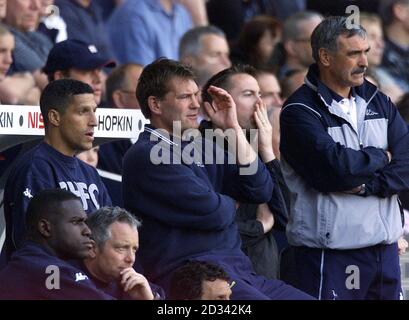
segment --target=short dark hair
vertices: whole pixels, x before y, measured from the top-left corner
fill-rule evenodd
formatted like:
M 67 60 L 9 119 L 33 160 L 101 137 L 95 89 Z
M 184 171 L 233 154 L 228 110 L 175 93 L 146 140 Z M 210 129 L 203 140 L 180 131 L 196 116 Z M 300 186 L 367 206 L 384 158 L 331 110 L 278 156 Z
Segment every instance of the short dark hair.
M 61 74 L 62 78 L 63 79 L 67 78 L 71 78 L 70 71 L 70 69 L 61 69 L 63 70 L 59 70 Z M 55 81 L 56 81 L 55 74 L 56 73 L 51 73 L 47 74 L 48 81 L 49 83 Z
M 231 88 L 230 80 L 232 76 L 239 74 L 248 74 L 256 78 L 257 74 L 257 70 L 253 67 L 249 65 L 243 65 L 239 64 L 223 70 L 211 77 L 204 86 L 202 90 L 202 101 L 211 103 L 212 99 L 209 93 L 207 92 L 210 86 L 214 86 L 219 87 L 227 91 L 229 91 Z
M 120 222 L 125 223 L 134 228 L 137 229 L 141 226 L 141 222 L 130 213 L 126 210 L 119 207 L 103 207 L 89 215 L 86 222 L 92 233 L 92 237 L 98 247 L 101 248 L 103 247 L 105 243 L 111 236 L 109 229 L 110 225 L 116 222 Z
M 348 21 L 346 17 L 340 16 L 330 16 L 323 20 L 314 30 L 311 36 L 311 40 L 312 54 L 315 61 L 318 62 L 319 60 L 319 49 L 324 48 L 331 52 L 336 52 L 338 45 L 337 41 L 339 36 L 342 35 L 346 36 L 348 38 L 358 35 L 363 38 L 367 37 L 365 29 L 361 26 L 353 27 L 348 26 Z
M 174 300 L 197 300 L 201 298 L 202 294 L 202 285 L 204 281 L 214 281 L 218 279 L 228 282 L 231 280 L 222 267 L 205 261 L 189 261 L 184 265 L 175 270 L 171 277 L 170 286 L 170 298 Z
M 289 97 L 294 91 L 295 90 L 293 82 L 293 77 L 298 74 L 306 74 L 306 70 L 300 69 L 291 69 L 286 72 L 284 77 L 281 79 L 280 84 L 282 92 L 281 93 L 283 97 Z
M 43 118 L 44 124 L 45 129 L 47 130 L 49 122 L 48 118 L 48 114 L 49 110 L 54 109 L 63 114 L 71 103 L 73 96 L 81 94 L 93 94 L 94 92 L 91 86 L 83 82 L 77 80 L 69 79 L 61 79 L 54 81 L 50 82 L 44 89 L 41 95 L 40 100 L 40 107 Z
M 113 93 L 117 90 L 124 89 L 126 85 L 127 80 L 127 73 L 130 68 L 135 67 L 142 67 L 141 65 L 132 63 L 128 63 L 120 66 L 113 70 L 106 80 L 106 97 L 109 107 L 113 107 L 114 103 L 113 98 Z M 136 91 L 136 88 L 133 89 Z
M 145 67 L 139 79 L 136 91 L 136 96 L 141 108 L 143 114 L 148 120 L 151 116 L 151 112 L 148 103 L 148 98 L 152 96 L 161 99 L 170 91 L 169 82 L 174 78 L 178 78 L 195 80 L 195 75 L 190 67 L 174 60 L 164 58 L 160 58 Z
M 42 219 L 52 219 L 53 216 L 57 216 L 61 213 L 60 209 L 63 202 L 72 200 L 77 201 L 82 201 L 78 197 L 69 191 L 61 189 L 45 189 L 34 195 L 34 197 L 30 201 L 27 208 L 26 215 L 26 228 L 28 237 L 34 237 L 37 233 L 37 228 L 38 222 Z

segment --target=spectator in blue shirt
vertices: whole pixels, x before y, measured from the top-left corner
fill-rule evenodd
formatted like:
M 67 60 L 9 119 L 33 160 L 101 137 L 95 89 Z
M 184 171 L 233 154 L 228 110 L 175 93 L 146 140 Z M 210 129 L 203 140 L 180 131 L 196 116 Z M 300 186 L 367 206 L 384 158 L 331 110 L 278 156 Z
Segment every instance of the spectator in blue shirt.
M 121 63 L 134 63 L 145 65 L 160 57 L 165 57 L 173 59 L 178 59 L 178 47 L 180 39 L 184 33 L 192 27 L 192 23 L 191 18 L 188 12 L 184 7 L 173 0 L 129 0 L 117 7 L 112 14 L 108 24 L 108 28 L 111 41 L 117 60 Z
M 112 55 L 111 45 L 106 30 L 105 23 L 103 19 L 101 7 L 96 3 L 100 0 L 56 0 L 55 4 L 59 9 L 60 14 L 67 26 L 68 39 L 73 39 L 80 40 L 87 43 L 93 44 L 100 50 L 103 55 L 111 57 Z
M 27 71 L 33 74 L 37 87 L 43 89 L 47 83 L 47 77 L 41 72 L 41 68 L 44 66 L 48 53 L 52 46 L 52 42 L 44 35 L 36 30 L 37 28 L 41 9 L 40 0 L 16 0 L 12 1 L 8 1 L 6 15 L 4 22 L 9 26 L 11 31 L 15 37 L 15 49 L 13 55 L 13 63 L 10 69 L 10 73 L 25 72 Z

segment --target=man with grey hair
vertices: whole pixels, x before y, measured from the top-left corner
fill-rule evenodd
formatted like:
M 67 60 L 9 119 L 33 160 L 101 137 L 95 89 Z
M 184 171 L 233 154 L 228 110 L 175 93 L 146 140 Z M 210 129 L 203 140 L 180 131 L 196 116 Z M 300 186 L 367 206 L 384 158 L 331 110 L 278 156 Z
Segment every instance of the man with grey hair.
M 409 7 L 409 0 L 381 0 L 379 6 L 379 13 L 383 21 L 385 33 L 385 46 L 383 58 L 381 66 L 385 68 L 394 78 L 399 86 L 404 91 L 409 91 Z
M 311 63 L 313 63 L 310 40 L 311 35 L 314 29 L 322 20 L 322 16 L 318 12 L 312 11 L 302 11 L 292 15 L 284 21 L 282 36 L 282 44 L 276 48 L 282 51 L 280 54 L 282 55 L 281 59 L 283 64 L 279 71 L 279 79 L 284 78 L 289 71 L 308 68 Z
M 181 62 L 191 66 L 196 76 L 199 87 L 203 86 L 211 76 L 231 66 L 231 62 L 229 56 L 229 47 L 224 32 L 217 27 L 209 25 L 193 28 L 186 32 L 181 39 L 179 46 L 179 57 Z
M 409 137 L 408 128 L 390 99 L 364 78 L 364 73 L 368 66 L 367 55 L 369 48 L 366 32 L 362 27 L 348 28 L 347 17 L 329 17 L 319 24 L 312 34 L 311 42 L 315 64 L 311 65 L 304 84 L 287 99 L 281 114 L 281 162 L 284 176 L 291 194 L 291 209 L 287 232 L 288 241 L 292 246 L 296 264 L 295 283 L 299 288 L 321 299 L 399 299 L 401 291 L 397 241 L 402 233 L 402 222 L 397 193 L 409 189 Z
M 92 252 L 91 257 L 84 259 L 80 267 L 93 281 L 98 288 L 111 296 L 122 300 L 151 300 L 165 297 L 163 291 L 160 287 L 150 284 L 146 278 L 141 274 L 136 272 L 133 267 L 135 260 L 135 255 L 139 247 L 139 241 L 138 228 L 142 225 L 134 216 L 124 209 L 117 207 L 103 207 L 88 217 L 87 223 L 92 233 L 92 237 L 95 242 Z

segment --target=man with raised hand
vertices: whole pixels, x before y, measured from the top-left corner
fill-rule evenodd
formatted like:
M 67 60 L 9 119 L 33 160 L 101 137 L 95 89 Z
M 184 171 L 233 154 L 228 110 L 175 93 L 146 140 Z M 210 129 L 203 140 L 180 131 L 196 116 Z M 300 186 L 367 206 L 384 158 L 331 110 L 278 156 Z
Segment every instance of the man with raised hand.
M 236 283 L 232 299 L 309 299 L 309 296 L 277 280 L 271 280 L 255 275 L 250 261 L 240 249 L 241 243 L 235 220 L 236 201 L 244 202 L 263 203 L 270 199 L 273 186 L 269 173 L 247 141 L 237 119 L 236 106 L 230 95 L 223 89 L 211 86 L 208 90 L 213 99 L 212 103 L 205 102 L 206 111 L 214 124 L 232 134 L 232 147 L 235 164 L 229 163 L 227 154 L 215 144 L 206 146 L 206 141 L 200 137 L 191 141 L 181 134 L 199 133 L 197 120 L 199 107 L 198 98 L 199 91 L 192 69 L 178 62 L 167 59 L 159 59 L 144 68 L 138 83 L 137 96 L 143 113 L 151 122 L 125 156 L 124 165 L 123 193 L 125 206 L 129 211 L 143 218 L 144 226 L 140 234 L 143 245 L 138 252 L 141 263 L 147 277 L 168 290 L 171 272 L 188 260 L 209 261 L 221 266 Z

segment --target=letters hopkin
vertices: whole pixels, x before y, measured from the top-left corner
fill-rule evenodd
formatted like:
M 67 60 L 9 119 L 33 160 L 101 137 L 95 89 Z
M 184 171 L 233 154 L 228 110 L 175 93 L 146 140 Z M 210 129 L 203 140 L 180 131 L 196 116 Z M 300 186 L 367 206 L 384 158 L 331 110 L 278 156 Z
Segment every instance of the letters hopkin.
M 172 306 L 168 306 L 166 303 L 162 306 L 158 307 L 157 314 L 160 315 L 184 315 L 186 318 L 189 317 L 190 312 L 192 307 Z
M 130 117 L 125 116 L 105 115 L 100 115 L 98 118 L 98 130 L 102 130 L 109 131 L 113 130 L 122 131 L 132 131 L 132 118 Z

